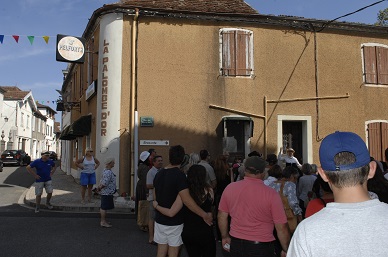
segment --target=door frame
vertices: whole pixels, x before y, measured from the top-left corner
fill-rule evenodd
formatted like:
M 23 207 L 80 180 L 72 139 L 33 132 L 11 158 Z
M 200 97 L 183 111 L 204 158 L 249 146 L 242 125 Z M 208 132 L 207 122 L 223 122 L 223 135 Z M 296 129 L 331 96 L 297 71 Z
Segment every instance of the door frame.
M 297 121 L 302 122 L 302 143 L 303 151 L 302 155 L 303 157 L 304 163 L 309 163 L 311 164 L 315 162 L 313 162 L 312 143 L 312 127 L 311 116 L 284 115 L 278 115 L 277 118 L 278 122 L 277 131 L 277 152 L 283 145 L 283 131 L 282 127 L 283 121 Z

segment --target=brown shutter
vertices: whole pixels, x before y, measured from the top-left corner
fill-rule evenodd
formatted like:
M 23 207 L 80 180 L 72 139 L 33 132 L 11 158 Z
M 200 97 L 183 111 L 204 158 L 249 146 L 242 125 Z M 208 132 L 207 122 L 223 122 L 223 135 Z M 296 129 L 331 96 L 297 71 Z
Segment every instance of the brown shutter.
M 370 123 L 368 126 L 368 143 L 370 155 L 376 159 L 377 160 L 381 160 L 381 128 L 380 123 Z
M 388 147 L 388 123 L 384 123 L 386 122 L 382 123 L 381 124 L 381 143 L 382 141 L 381 156 L 382 156 L 380 160 L 382 161 L 386 161 L 385 158 L 385 149 L 387 149 Z
M 365 83 L 377 84 L 377 80 L 376 61 L 376 48 L 374 47 L 369 46 L 365 46 L 363 47 L 364 59 L 364 65 L 365 79 Z
M 250 68 L 249 57 L 250 51 L 249 53 L 250 45 L 249 47 L 250 39 L 250 33 L 242 31 L 238 31 L 237 34 L 237 48 L 236 57 L 237 55 L 236 62 L 236 74 L 239 76 L 249 76 L 250 74 Z
M 235 52 L 236 51 L 235 46 L 235 32 L 233 31 L 222 32 L 222 75 L 229 76 L 234 76 L 236 75 L 235 68 L 236 57 Z
M 382 47 L 377 47 L 378 73 L 378 84 L 388 85 L 388 48 Z

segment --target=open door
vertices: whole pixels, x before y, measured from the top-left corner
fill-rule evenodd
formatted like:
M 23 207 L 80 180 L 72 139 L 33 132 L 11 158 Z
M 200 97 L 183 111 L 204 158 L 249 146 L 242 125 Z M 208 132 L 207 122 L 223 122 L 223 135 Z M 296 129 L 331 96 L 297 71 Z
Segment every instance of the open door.
M 231 115 L 222 117 L 224 133 L 223 138 L 223 152 L 229 152 L 230 156 L 234 156 L 238 155 L 246 157 L 250 150 L 250 139 L 253 135 L 253 120 L 249 117 L 237 115 Z

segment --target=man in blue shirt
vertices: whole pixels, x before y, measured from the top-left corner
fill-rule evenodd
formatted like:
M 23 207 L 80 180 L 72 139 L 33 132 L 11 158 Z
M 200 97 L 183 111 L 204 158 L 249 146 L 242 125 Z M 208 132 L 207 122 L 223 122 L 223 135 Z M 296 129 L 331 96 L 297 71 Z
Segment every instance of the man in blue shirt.
M 36 160 L 29 164 L 26 168 L 29 173 L 34 176 L 36 180 L 35 183 L 36 205 L 35 212 L 38 213 L 40 209 L 41 196 L 43 192 L 44 187 L 47 194 L 46 202 L 47 209 L 54 209 L 50 202 L 52 195 L 53 190 L 51 178 L 55 171 L 55 163 L 49 158 L 50 152 L 41 152 L 41 158 Z

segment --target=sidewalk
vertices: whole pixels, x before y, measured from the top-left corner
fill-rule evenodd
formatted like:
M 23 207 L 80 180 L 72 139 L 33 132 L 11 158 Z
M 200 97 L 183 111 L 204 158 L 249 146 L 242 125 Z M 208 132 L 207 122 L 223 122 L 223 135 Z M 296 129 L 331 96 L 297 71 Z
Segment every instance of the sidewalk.
M 70 175 L 68 175 L 59 168 L 58 166 L 52 178 L 54 191 L 52 196 L 51 203 L 54 207 L 54 211 L 83 212 L 94 212 L 99 213 L 100 203 L 99 195 L 93 195 L 93 203 L 89 203 L 81 204 L 81 187 L 77 181 Z M 123 213 L 134 214 L 134 201 L 129 201 L 122 197 L 115 196 L 115 209 L 108 211 L 111 213 Z M 35 187 L 33 184 L 27 191 L 24 199 L 24 203 L 34 208 L 36 204 L 35 197 Z M 47 194 L 43 189 L 41 204 L 41 209 L 45 209 L 46 198 Z

